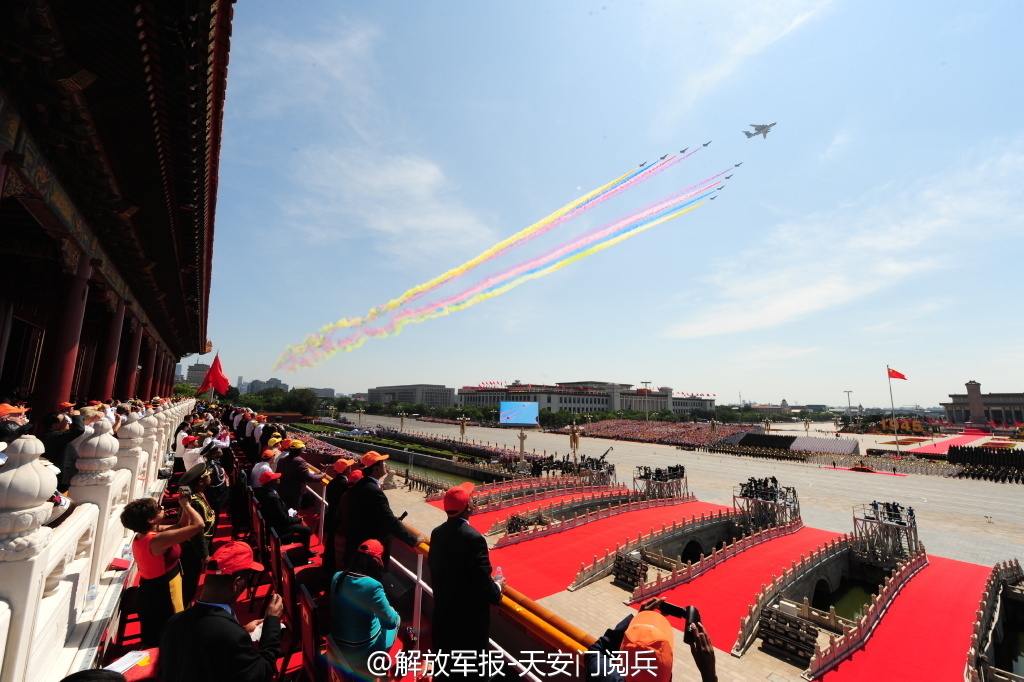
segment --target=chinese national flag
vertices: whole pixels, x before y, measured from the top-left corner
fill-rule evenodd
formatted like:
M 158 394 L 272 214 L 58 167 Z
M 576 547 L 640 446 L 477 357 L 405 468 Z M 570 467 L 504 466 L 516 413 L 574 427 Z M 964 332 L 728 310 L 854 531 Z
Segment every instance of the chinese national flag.
M 898 379 L 907 380 L 907 377 L 903 374 L 895 369 L 889 368 L 888 371 L 888 377 L 891 379 Z
M 197 388 L 196 393 L 199 394 L 212 388 L 218 394 L 223 395 L 227 393 L 230 385 L 228 378 L 224 374 L 218 353 L 216 356 L 201 385 Z

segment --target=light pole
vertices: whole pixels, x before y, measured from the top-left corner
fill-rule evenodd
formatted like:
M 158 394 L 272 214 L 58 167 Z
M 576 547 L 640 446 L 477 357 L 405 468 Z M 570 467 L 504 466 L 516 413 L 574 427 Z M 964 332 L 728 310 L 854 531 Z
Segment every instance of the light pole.
M 407 415 L 408 417 L 408 413 L 402 411 L 397 413 L 397 416 L 401 417 L 400 418 L 400 431 L 404 431 L 404 420 Z
M 645 411 L 645 421 L 649 421 L 649 405 L 650 393 L 649 389 L 650 381 L 641 381 L 645 388 L 645 395 L 644 399 Z
M 356 409 L 357 415 L 358 425 L 361 425 L 361 420 L 362 416 L 365 411 L 364 409 L 360 407 L 360 408 Z
M 850 390 L 845 390 L 844 393 L 846 393 L 848 401 L 847 416 L 848 419 L 852 419 L 851 413 L 852 409 L 850 398 L 850 394 L 854 391 Z

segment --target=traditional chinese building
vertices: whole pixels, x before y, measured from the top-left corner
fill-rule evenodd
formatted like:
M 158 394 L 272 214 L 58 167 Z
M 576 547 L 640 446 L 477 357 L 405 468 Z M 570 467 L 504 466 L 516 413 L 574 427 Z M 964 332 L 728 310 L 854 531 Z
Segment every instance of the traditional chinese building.
M 0 289 L 0 394 L 28 400 L 40 415 L 67 399 L 168 395 L 173 385 L 175 365 L 182 355 L 205 352 L 221 131 L 232 11 L 231 1 L 194 0 L 148 3 L 65 0 L 16 1 L 0 3 L 0 256 L 4 284 Z

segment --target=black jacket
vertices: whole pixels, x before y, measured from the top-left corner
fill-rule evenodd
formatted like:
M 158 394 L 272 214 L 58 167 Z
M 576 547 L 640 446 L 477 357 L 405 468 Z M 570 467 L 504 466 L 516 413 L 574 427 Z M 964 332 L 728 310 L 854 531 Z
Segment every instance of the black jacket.
M 361 544 L 368 539 L 378 539 L 386 549 L 385 564 L 386 570 L 388 566 L 387 560 L 390 555 L 390 540 L 392 535 L 411 547 L 416 543 L 416 535 L 406 528 L 392 512 L 387 497 L 373 478 L 365 477 L 356 482 L 348 492 L 348 525 L 346 536 L 344 566 Z
M 80 415 L 73 415 L 71 419 L 71 427 L 65 431 L 47 431 L 39 436 L 39 440 L 43 442 L 45 450 L 45 457 L 53 464 L 62 470 L 59 479 L 62 486 L 66 486 L 75 472 L 74 462 L 77 458 L 77 449 L 70 443 L 85 432 L 84 418 Z M 66 490 L 66 487 L 61 487 L 61 490 Z
M 272 680 L 277 675 L 276 660 L 280 654 L 280 623 L 278 618 L 270 616 L 265 618 L 258 650 L 254 648 L 250 636 L 232 614 L 220 607 L 199 603 L 171 617 L 164 626 L 160 644 L 159 668 L 162 682 L 222 682 L 228 680 L 235 682 L 262 682 Z
M 266 523 L 280 532 L 285 528 L 293 524 L 302 522 L 300 518 L 289 516 L 285 504 L 276 490 L 262 487 L 254 490 L 254 494 L 260 505 L 260 510 Z
M 431 535 L 428 560 L 434 594 L 432 628 L 434 647 L 440 650 L 468 649 L 477 651 L 489 649 L 488 638 L 491 605 L 500 603 L 501 592 L 493 577 L 485 538 L 464 519 L 450 519 L 434 529 Z

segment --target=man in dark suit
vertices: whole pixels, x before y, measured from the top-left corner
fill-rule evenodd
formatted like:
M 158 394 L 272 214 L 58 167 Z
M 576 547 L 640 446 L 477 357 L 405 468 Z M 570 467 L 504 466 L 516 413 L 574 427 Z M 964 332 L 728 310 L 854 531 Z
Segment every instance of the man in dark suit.
M 473 484 L 468 482 L 447 491 L 443 500 L 443 508 L 450 518 L 432 531 L 428 558 L 434 595 L 432 626 L 433 645 L 436 650 L 449 653 L 454 650 L 487 651 L 489 646 L 490 605 L 499 603 L 505 582 L 503 577 L 492 578 L 487 544 L 482 535 L 467 522 L 473 510 L 471 495 Z
M 348 527 L 346 535 L 344 565 L 346 566 L 360 545 L 368 539 L 376 539 L 385 547 L 384 564 L 386 570 L 389 565 L 390 545 L 392 535 L 411 547 L 427 540 L 422 536 L 418 536 L 408 529 L 393 513 L 387 498 L 382 489 L 382 483 L 387 475 L 386 460 L 390 457 L 370 450 L 361 458 L 363 477 L 354 484 L 347 494 L 348 504 Z
M 251 570 L 263 571 L 263 566 L 253 561 L 252 549 L 244 542 L 230 541 L 221 546 L 208 560 L 202 593 L 194 605 L 171 617 L 164 627 L 160 645 L 159 668 L 162 682 L 221 682 L 226 679 L 241 682 L 268 682 L 277 675 L 276 661 L 280 654 L 280 618 L 283 613 L 283 604 L 280 595 L 274 594 L 269 599 L 264 620 L 251 622 L 244 626 L 239 624 L 233 610 L 233 604 L 246 587 Z M 254 648 L 250 634 L 262 623 L 262 630 L 258 650 Z

